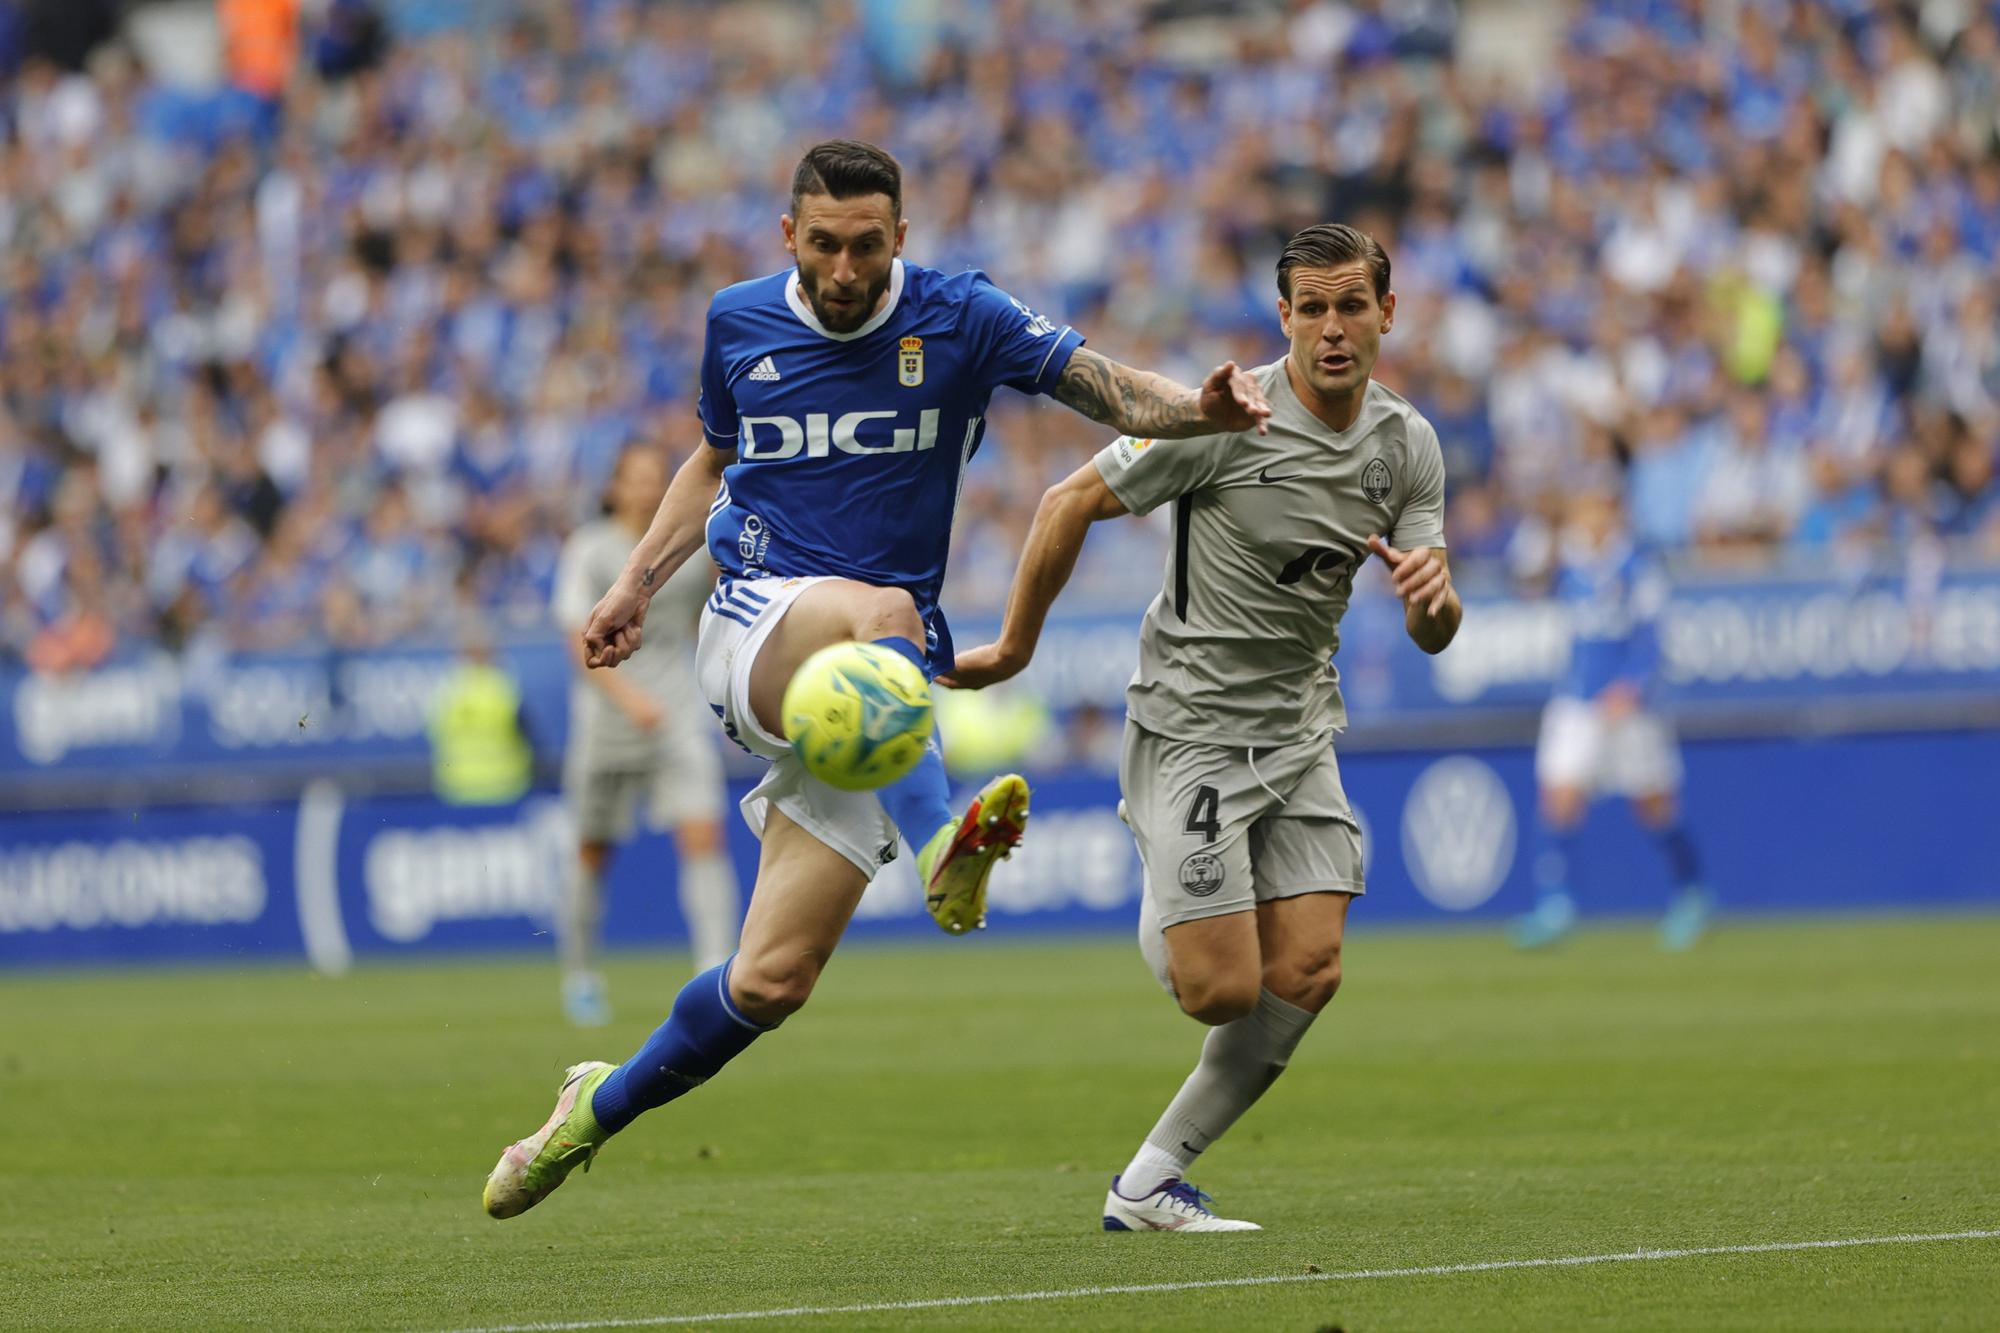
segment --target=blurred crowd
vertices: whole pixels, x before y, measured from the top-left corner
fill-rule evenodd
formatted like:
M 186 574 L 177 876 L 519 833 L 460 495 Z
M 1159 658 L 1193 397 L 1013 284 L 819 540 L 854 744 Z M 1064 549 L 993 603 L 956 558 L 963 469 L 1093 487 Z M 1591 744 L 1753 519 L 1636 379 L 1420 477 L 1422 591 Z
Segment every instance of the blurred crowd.
M 1575 5 L 1533 68 L 1467 62 L 1449 0 L 1292 0 L 1234 4 L 1086 2 L 649 4 L 626 0 L 380 6 L 361 0 L 223 2 L 230 88 L 197 95 L 157 77 L 120 41 L 97 46 L 75 70 L 0 40 L 0 509 L 0 655 L 63 671 L 127 650 L 375 644 L 429 632 L 466 609 L 494 627 L 542 625 L 558 543 L 595 505 L 613 458 L 631 440 L 689 449 L 704 309 L 715 288 L 783 265 L 777 222 L 799 150 L 833 134 L 883 142 L 906 165 L 910 259 L 948 270 L 974 266 L 1117 359 L 1193 381 L 1225 356 L 1258 363 L 1280 355 L 1272 264 L 1293 229 L 1328 217 L 1358 223 L 1389 248 L 1400 303 L 1379 376 L 1427 412 L 1446 445 L 1452 550 L 1468 573 L 1532 569 L 1579 486 L 1620 485 L 1639 535 L 1694 560 L 1757 569 L 1792 560 L 1859 568 L 1913 552 L 2000 558 L 1994 462 L 2000 431 L 2000 3 L 1978 2 L 1603 0 Z M 1040 492 L 1103 444 L 1103 431 L 1061 409 L 1001 394 L 962 501 L 948 608 L 997 609 Z M 1077 574 L 1077 600 L 1137 606 L 1158 586 L 1161 530 L 1139 522 L 1105 525 Z

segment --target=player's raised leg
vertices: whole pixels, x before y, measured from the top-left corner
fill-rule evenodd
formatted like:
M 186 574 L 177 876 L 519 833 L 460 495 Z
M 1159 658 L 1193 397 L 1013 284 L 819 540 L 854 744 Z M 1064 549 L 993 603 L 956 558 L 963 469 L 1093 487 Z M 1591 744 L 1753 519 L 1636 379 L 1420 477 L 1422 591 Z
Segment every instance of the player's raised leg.
M 1024 835 L 1029 809 L 1029 788 L 1023 778 L 1009 773 L 991 780 L 970 802 L 963 817 L 951 814 L 949 788 L 939 747 L 933 742 L 910 774 L 876 791 L 883 807 L 915 853 L 929 912 L 948 933 L 962 933 L 984 923 L 986 889 L 994 862 L 1007 856 Z M 758 653 L 750 678 L 750 703 L 761 725 L 780 735 L 784 688 L 807 658 L 830 644 L 852 640 L 875 643 L 907 657 L 929 678 L 930 673 L 920 642 L 926 635 L 914 601 L 901 589 L 881 588 L 849 580 L 825 579 L 799 594 Z
M 782 735 L 782 700 L 787 686 L 805 660 L 827 645 L 852 640 L 873 643 L 907 657 L 928 680 L 931 676 L 920 642 L 927 636 L 914 600 L 902 589 L 878 587 L 846 579 L 823 579 L 799 594 L 760 649 L 750 675 L 750 703 L 760 723 L 773 734 Z M 912 848 L 921 848 L 952 821 L 948 785 L 940 756 L 933 745 L 911 773 L 876 792 L 885 810 Z
M 692 978 L 677 995 L 669 1017 L 634 1055 L 618 1066 L 592 1062 L 571 1067 L 553 1113 L 540 1130 L 506 1149 L 487 1182 L 484 1202 L 489 1215 L 506 1219 L 529 1209 L 560 1185 L 579 1164 L 587 1168 L 605 1142 L 644 1112 L 662 1106 L 706 1082 L 759 1037 L 804 1005 L 867 886 L 868 877 L 848 856 L 825 845 L 774 806 L 766 815 L 758 876 L 737 956 Z

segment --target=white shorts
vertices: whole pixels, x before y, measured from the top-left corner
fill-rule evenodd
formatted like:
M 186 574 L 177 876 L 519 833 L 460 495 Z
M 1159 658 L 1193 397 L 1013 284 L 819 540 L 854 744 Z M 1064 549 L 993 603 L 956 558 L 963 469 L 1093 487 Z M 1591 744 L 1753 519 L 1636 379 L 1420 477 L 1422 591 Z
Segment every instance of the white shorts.
M 1676 739 L 1669 723 L 1657 714 L 1639 711 L 1611 723 L 1594 703 L 1571 696 L 1551 699 L 1543 715 L 1536 753 L 1536 778 L 1542 788 L 1571 787 L 1595 794 L 1608 793 L 1636 798 L 1678 791 L 1682 781 L 1682 765 Z
M 699 627 L 695 667 L 701 691 L 732 741 L 750 753 L 771 762 L 770 770 L 740 804 L 748 826 L 761 838 L 770 807 L 774 805 L 817 840 L 840 853 L 870 878 L 897 854 L 899 834 L 874 793 L 840 791 L 810 776 L 783 736 L 770 733 L 756 720 L 749 698 L 751 668 L 759 651 L 795 599 L 825 577 L 770 578 L 742 581 L 724 576 L 706 604 Z

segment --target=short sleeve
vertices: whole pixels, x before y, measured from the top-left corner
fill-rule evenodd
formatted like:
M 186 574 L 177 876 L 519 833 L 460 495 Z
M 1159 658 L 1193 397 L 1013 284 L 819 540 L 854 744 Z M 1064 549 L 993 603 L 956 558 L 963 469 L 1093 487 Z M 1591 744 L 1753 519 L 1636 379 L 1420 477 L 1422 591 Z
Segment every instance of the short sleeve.
M 561 552 L 552 589 L 551 611 L 558 625 L 567 630 L 581 629 L 587 623 L 597 601 L 606 589 L 592 587 L 585 554 L 585 544 L 578 534 L 568 541 Z
M 1169 440 L 1136 439 L 1123 435 L 1100 451 L 1093 460 L 1104 482 L 1129 512 L 1142 515 L 1163 503 L 1200 488 L 1214 477 L 1232 436 L 1225 435 Z
M 1434 428 L 1421 418 L 1414 418 L 1408 440 L 1407 466 L 1409 473 L 1409 486 L 1403 506 L 1396 519 L 1390 543 L 1400 550 L 1444 547 L 1444 468 L 1440 443 Z
M 1047 394 L 1052 390 L 1076 348 L 1085 338 L 1069 326 L 1058 327 L 985 279 L 984 275 L 974 274 L 965 317 L 985 377 L 991 385 L 1004 385 L 1029 394 Z
M 738 447 L 740 426 L 735 401 L 727 383 L 725 356 L 720 346 L 716 318 L 712 308 L 708 316 L 700 375 L 700 392 L 697 407 L 707 442 L 715 448 L 734 450 Z

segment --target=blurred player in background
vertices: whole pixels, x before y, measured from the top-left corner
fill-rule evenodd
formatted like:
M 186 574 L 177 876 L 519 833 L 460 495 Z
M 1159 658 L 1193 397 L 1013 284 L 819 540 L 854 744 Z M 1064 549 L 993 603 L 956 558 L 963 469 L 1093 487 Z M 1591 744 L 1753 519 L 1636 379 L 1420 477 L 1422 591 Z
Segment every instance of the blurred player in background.
M 1130 687 L 1120 790 L 1146 872 L 1139 941 L 1157 977 L 1186 1013 L 1211 1027 L 1199 1063 L 1105 1197 L 1105 1230 L 1255 1231 L 1257 1224 L 1217 1217 L 1185 1173 L 1273 1083 L 1339 983 L 1341 942 L 1350 901 L 1364 890 L 1359 828 L 1342 786 L 1331 738 L 1346 722 L 1332 661 L 1355 572 L 1373 551 L 1390 566 L 1410 637 L 1429 654 L 1448 646 L 1463 614 L 1443 553 L 1444 462 L 1436 432 L 1413 407 L 1370 377 L 1395 309 L 1388 256 L 1370 236 L 1345 226 L 1319 225 L 1295 234 L 1278 261 L 1279 322 L 1292 347 L 1286 359 L 1253 371 L 1272 403 L 1268 437 L 1242 429 L 1183 441 L 1120 438 L 1043 497 L 1010 595 L 999 642 L 965 652 L 943 684 L 976 688 L 1013 676 L 1029 663 L 1048 609 L 1068 578 L 1092 522 L 1173 503 L 1175 539 L 1164 586 L 1142 621 L 1139 669 Z
M 699 408 L 707 443 L 677 473 L 651 525 L 591 615 L 584 637 L 588 665 L 614 668 L 640 649 L 648 608 L 663 581 L 706 544 L 723 573 L 703 615 L 696 664 L 702 692 L 732 738 L 772 766 L 742 808 L 764 847 L 738 954 L 683 987 L 667 1020 L 624 1066 L 589 1062 L 572 1067 L 547 1124 L 506 1151 L 489 1178 L 484 1201 L 491 1216 L 511 1217 L 535 1205 L 637 1115 L 689 1092 L 805 1003 L 873 875 L 909 841 L 934 919 L 955 934 L 980 924 L 991 865 L 1021 839 L 1029 809 L 1027 784 L 1011 773 L 990 781 L 955 818 L 937 745 L 909 776 L 873 792 L 840 792 L 810 777 L 782 735 L 780 700 L 794 672 L 815 651 L 840 641 L 865 640 L 904 655 L 931 679 L 953 663 L 953 643 L 937 602 L 964 468 L 980 443 L 989 395 L 1000 386 L 1051 396 L 1089 417 L 1135 435 L 1180 436 L 1254 428 L 1270 410 L 1259 385 L 1230 362 L 1195 389 L 1106 360 L 972 271 L 950 275 L 903 262 L 902 170 L 882 149 L 844 139 L 815 145 L 797 165 L 782 237 L 797 267 L 724 289 L 710 304 Z
M 1691 947 L 1707 928 L 1712 898 L 1702 883 L 1695 849 L 1680 815 L 1678 796 L 1684 770 L 1669 721 L 1652 709 L 1650 696 L 1659 663 L 1655 623 L 1668 592 L 1663 572 L 1634 545 L 1616 493 L 1596 487 L 1575 496 L 1556 553 L 1555 595 L 1571 617 L 1572 645 L 1569 667 L 1545 711 L 1535 758 L 1540 797 L 1535 909 L 1512 923 L 1511 936 L 1520 948 L 1543 948 L 1571 931 L 1578 916 L 1571 885 L 1574 846 L 1592 798 L 1606 792 L 1625 796 L 1658 843 L 1678 891 L 1661 923 L 1660 944 L 1675 951 Z
M 552 610 L 574 660 L 576 676 L 571 692 L 571 734 L 564 772 L 564 789 L 578 833 L 578 861 L 560 923 L 564 1010 L 574 1024 L 590 1027 L 608 1022 L 611 1014 L 598 962 L 604 905 L 604 880 L 613 847 L 630 839 L 641 803 L 652 828 L 672 831 L 678 855 L 680 901 L 697 972 L 720 965 L 734 948 L 740 895 L 720 823 L 725 783 L 708 710 L 699 702 L 693 667 L 694 631 L 714 576 L 707 558 L 692 559 L 665 582 L 657 597 L 653 650 L 621 672 L 590 671 L 585 662 L 581 636 L 597 598 L 615 579 L 664 497 L 668 474 L 664 458 L 650 447 L 632 446 L 620 453 L 605 495 L 602 518 L 577 529 L 565 543 L 558 566 Z

